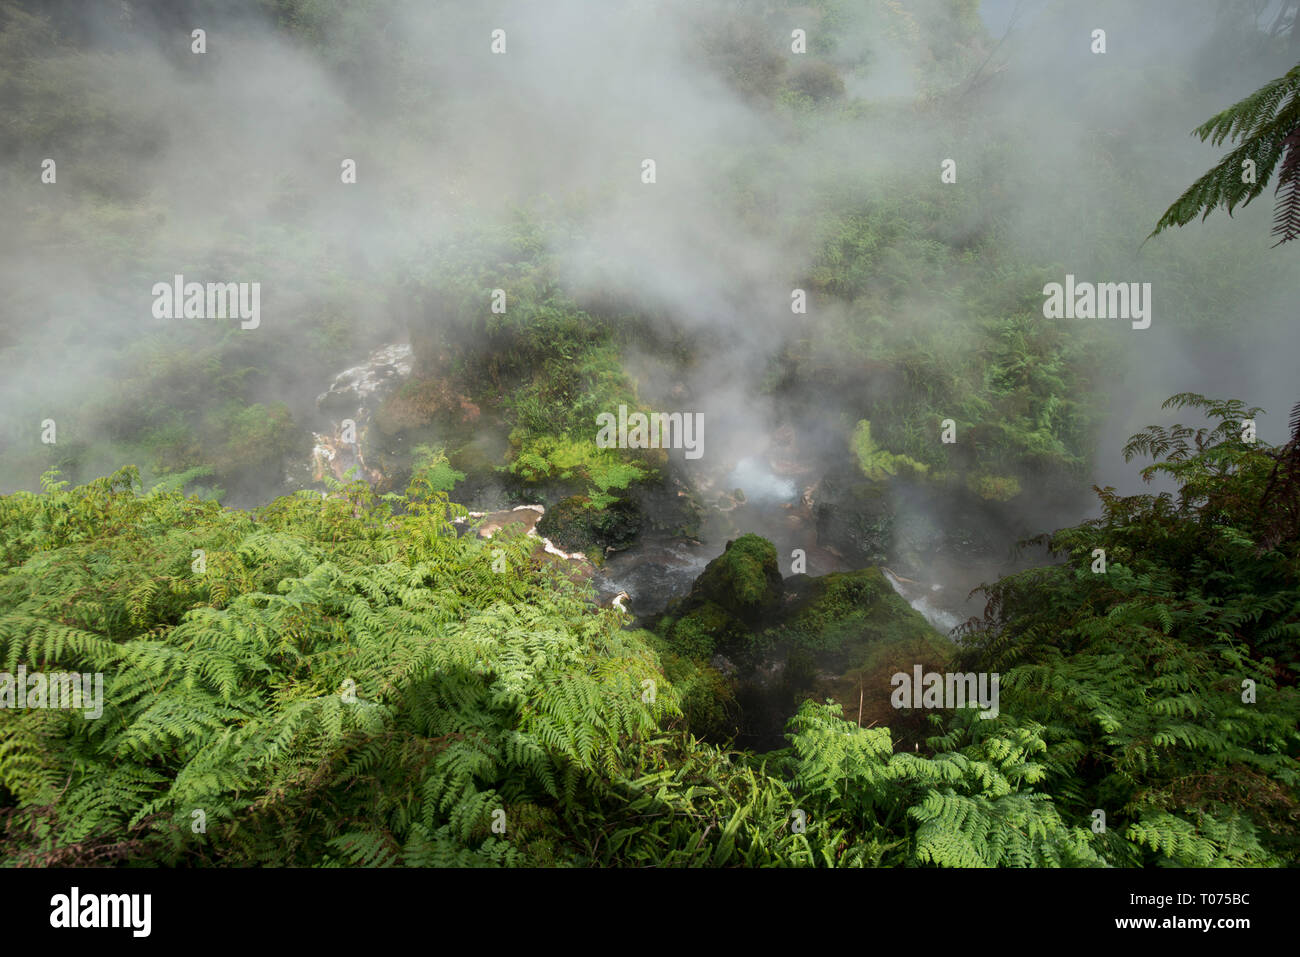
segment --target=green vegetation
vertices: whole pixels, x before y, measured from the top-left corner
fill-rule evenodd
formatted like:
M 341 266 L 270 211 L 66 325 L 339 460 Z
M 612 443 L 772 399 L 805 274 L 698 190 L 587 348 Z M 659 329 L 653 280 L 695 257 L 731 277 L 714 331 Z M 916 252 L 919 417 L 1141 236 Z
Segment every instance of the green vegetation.
M 1144 863 L 1152 850 L 1194 866 L 1298 860 L 1300 705 L 1295 682 L 1300 671 L 1300 529 L 1294 504 L 1300 443 L 1300 406 L 1290 447 L 1280 450 L 1242 440 L 1243 422 L 1260 410 L 1186 394 L 1171 398 L 1166 406 L 1199 408 L 1211 421 L 1210 427 L 1153 427 L 1129 441 L 1125 455 L 1152 457 L 1143 474 L 1174 478 L 1179 492 L 1125 497 L 1101 491 L 1102 517 L 1047 538 L 1066 563 L 1005 578 L 989 589 L 990 613 L 962 647 L 964 662 L 1001 671 L 1008 698 L 1015 693 L 1020 717 L 1044 724 L 1049 760 L 1044 786 L 1080 811 L 1094 806 L 1127 823 L 1122 831 L 1113 822 L 1105 840 L 1115 863 Z M 1093 572 L 1096 548 L 1105 549 L 1106 573 Z
M 906 472 L 925 474 L 929 467 L 902 455 L 895 455 L 877 446 L 871 438 L 870 423 L 866 420 L 860 420 L 855 428 L 851 438 L 851 446 L 864 475 L 873 480 L 880 480 L 897 475 L 901 469 Z
M 210 150 L 211 168 L 186 165 L 174 107 L 127 25 L 89 45 L 72 6 L 0 0 L 0 190 L 13 214 L 0 234 L 7 307 L 0 311 L 0 353 L 12 369 L 0 458 L 0 514 L 0 672 L 103 674 L 103 716 L 68 709 L 0 707 L 0 866 L 1296 866 L 1300 854 L 1300 407 L 1282 448 L 1243 435 L 1260 410 L 1187 392 L 1169 400 L 1211 424 L 1148 428 L 1124 449 L 1175 491 L 1128 497 L 1100 488 L 1100 517 L 1038 538 L 1056 561 L 986 585 L 987 615 L 946 638 L 894 591 L 880 567 L 928 533 L 897 504 L 943 500 L 962 519 L 1083 489 L 1120 347 L 1097 325 L 1043 321 L 1039 289 L 1079 263 L 1121 279 L 1150 220 L 1141 177 L 1169 174 L 1143 136 L 1087 130 L 1087 154 L 1036 172 L 1111 183 L 1104 196 L 1062 189 L 1046 223 L 1026 222 L 1025 129 L 987 138 L 979 91 L 991 46 L 972 0 L 756 0 L 691 11 L 684 56 L 714 100 L 735 92 L 736 124 L 690 159 L 698 225 L 744 226 L 744 260 L 799 263 L 761 293 L 719 287 L 720 236 L 700 227 L 698 276 L 648 243 L 607 254 L 610 201 L 628 169 L 591 155 L 590 193 L 490 197 L 498 181 L 440 141 L 464 87 L 430 80 L 428 48 L 363 5 L 317 0 L 260 0 L 278 35 L 325 79 L 319 125 L 387 149 L 362 161 L 361 214 L 271 153 Z M 619 409 L 685 408 L 716 384 L 770 405 L 774 427 L 816 426 L 816 536 L 853 571 L 782 579 L 775 545 L 741 525 L 764 506 L 754 488 L 728 516 L 734 536 L 681 600 L 641 622 L 598 604 L 588 564 L 560 562 L 515 530 L 482 541 L 452 521 L 484 508 L 545 502 L 536 532 L 597 564 L 648 531 L 692 539 L 704 525 L 701 488 L 725 500 L 716 474 L 698 482 L 663 451 L 596 447 L 596 416 Z M 1251 201 L 1276 174 L 1280 242 L 1300 236 L 1300 66 L 1197 128 L 1201 140 L 1238 145 L 1164 214 L 1154 232 Z M 1142 275 L 1160 287 L 1162 313 L 1197 335 L 1202 355 L 1231 343 L 1247 290 L 1284 288 L 1288 267 L 1231 236 L 1192 234 L 1145 248 Z M 333 479 L 288 496 L 287 468 L 307 463 L 320 388 L 379 345 L 410 340 L 413 373 L 375 401 L 361 432 L 375 485 Z M 274 277 L 274 304 L 254 338 L 230 323 L 150 319 L 147 289 L 177 272 L 202 279 Z M 999 713 L 892 706 L 892 679 L 914 669 L 999 675 Z M 961 189 L 943 184 L 923 142 L 937 130 L 961 161 Z M 240 201 L 194 219 L 186 211 L 238 174 Z M 809 30 L 806 58 L 785 55 L 791 10 Z M 43 157 L 59 155 L 58 191 L 36 179 Z M 868 99 L 861 91 L 884 76 L 909 93 Z M 1096 89 L 1131 93 L 1132 75 L 1110 70 Z M 284 132 L 295 150 L 322 147 L 306 127 Z M 1151 75 L 1178 102 L 1192 79 Z M 788 315 L 785 291 L 798 287 L 812 308 Z M 871 156 L 851 148 L 866 130 L 883 139 Z M 55 418 L 59 442 L 45 445 L 33 425 Z M 462 4 L 439 3 L 437 14 L 463 26 Z M 772 331 L 760 298 L 772 294 L 782 322 Z M 839 36 L 879 39 L 871 56 Z M 949 419 L 961 441 L 938 440 Z
M 595 502 L 586 496 L 578 495 L 565 499 L 548 509 L 538 524 L 538 531 L 569 552 L 581 551 L 589 555 L 597 565 L 603 561 L 604 549 L 626 547 L 633 541 L 644 523 L 643 517 L 634 504 L 626 500 L 611 503 Z
M 450 493 L 458 482 L 463 481 L 466 477 L 465 473 L 452 468 L 443 449 L 426 446 L 417 446 L 414 451 L 414 467 L 412 479 L 412 488 L 419 488 L 424 494 L 437 493 Z
M 1226 109 L 1196 129 L 1194 135 L 1219 147 L 1228 138 L 1240 144 L 1187 189 L 1163 215 L 1152 232 L 1153 236 L 1170 227 L 1186 225 L 1199 215 L 1203 219 L 1216 208 L 1225 208 L 1230 215 L 1237 206 L 1245 206 L 1263 192 L 1277 170 L 1277 201 L 1273 231 L 1280 245 L 1300 237 L 1300 64 L 1283 76 L 1267 84 L 1238 103 Z
M 758 756 L 703 743 L 694 735 L 725 726 L 733 705 L 712 668 L 645 632 L 621 630 L 617 612 L 599 611 L 521 535 L 492 540 L 507 555 L 507 572 L 493 573 L 487 543 L 452 532 L 445 494 L 417 483 L 404 499 L 378 498 L 362 483 L 278 500 L 251 515 L 161 488 L 145 495 L 132 469 L 72 490 L 49 477 L 45 492 L 0 498 L 0 660 L 6 670 L 103 672 L 103 719 L 55 709 L 0 710 L 0 798 L 6 863 L 565 864 L 1011 865 L 1276 864 L 1295 860 L 1300 707 L 1295 640 L 1300 623 L 1300 540 L 1288 502 L 1300 474 L 1294 446 L 1281 450 L 1239 440 L 1242 405 L 1182 397 L 1220 422 L 1214 429 L 1150 430 L 1129 446 L 1179 483 L 1178 496 L 1102 496 L 1103 517 L 1051 538 L 1068 561 L 994 584 L 990 617 L 957 652 L 958 666 L 1002 674 L 1000 715 L 983 721 L 972 710 L 930 713 L 925 754 L 899 750 L 892 729 L 845 720 L 843 704 L 804 700 L 789 719 L 789 747 Z M 864 636 L 868 651 L 921 641 L 936 656 L 944 649 L 905 616 L 877 571 L 818 579 L 787 616 L 785 639 L 813 649 Z M 733 587 L 740 613 L 769 600 L 770 545 L 749 535 L 710 567 L 700 588 Z M 1106 574 L 1089 570 L 1096 546 L 1109 550 Z M 1104 835 L 1089 829 L 1095 807 L 1109 815 Z M 802 834 L 787 827 L 796 808 L 808 819 Z M 190 829 L 196 810 L 205 813 L 206 834 Z
M 706 660 L 717 650 L 732 654 L 752 644 L 754 632 L 771 618 L 782 598 L 782 580 L 773 543 L 753 534 L 747 534 L 726 544 L 723 554 L 709 563 L 685 598 L 671 605 L 658 627 L 673 652 L 684 657 Z
M 781 578 L 773 545 L 758 535 L 747 534 L 727 544 L 722 555 L 708 564 L 693 588 L 690 599 L 714 602 L 746 622 L 757 623 L 770 613 L 780 598 Z
M 879 643 L 890 644 L 911 638 L 929 638 L 934 632 L 893 589 L 877 567 L 845 573 L 835 573 L 809 580 L 797 587 L 795 603 L 783 614 L 784 622 L 777 631 L 784 640 L 812 649 L 837 648 L 850 641 L 859 641 L 868 646 Z
M 589 483 L 584 506 L 594 509 L 602 509 L 620 500 L 610 492 L 626 490 L 630 484 L 647 476 L 647 470 L 624 460 L 618 449 L 598 449 L 589 437 L 584 439 L 561 436 L 542 436 L 527 438 L 508 467 L 508 471 L 532 483 L 553 479 L 565 481 L 575 479 Z
M 715 345 L 697 331 L 629 305 L 615 291 L 565 288 L 553 251 L 584 235 L 590 201 L 537 199 L 520 208 L 456 218 L 447 241 L 376 270 L 333 249 L 296 212 L 304 187 L 285 175 L 254 184 L 267 192 L 267 218 L 241 223 L 229 237 L 189 236 L 166 219 L 169 196 L 152 191 L 135 161 L 142 142 L 161 149 L 167 131 L 131 98 L 102 92 L 144 86 L 128 53 L 86 53 L 53 23 L 19 3 L 0 4 L 0 48 L 20 102 L 2 120 L 6 141 L 24 144 L 34 165 L 55 143 L 65 155 L 93 154 L 100 172 L 57 224 L 60 236 L 96 267 L 143 284 L 173 273 L 276 276 L 278 314 L 250 336 L 223 324 L 128 326 L 106 335 L 100 313 L 134 315 L 129 297 L 68 321 L 67 340 L 102 342 L 108 371 L 86 381 L 87 395 L 23 395 L 11 421 L 58 420 L 61 442 L 47 447 L 15 434 L 0 455 L 0 475 L 7 488 L 35 488 L 42 471 L 55 466 L 78 482 L 136 462 L 147 480 L 204 467 L 248 504 L 281 490 L 285 466 L 307 461 L 312 427 L 289 383 L 323 384 L 378 344 L 409 336 L 418 360 L 414 375 L 374 411 L 376 446 L 366 457 L 400 488 L 417 445 L 439 446 L 475 490 L 502 479 L 515 500 L 554 502 L 578 494 L 596 511 L 654 496 L 668 478 L 662 453 L 592 449 L 595 415 L 618 407 L 647 408 L 623 365 L 628 344 L 677 356 L 681 374 Z M 769 380 L 774 399 L 795 410 L 811 383 L 852 398 L 843 434 L 850 442 L 855 421 L 870 419 L 874 441 L 904 463 L 941 470 L 956 466 L 931 439 L 946 416 L 976 435 L 981 474 L 1004 477 L 1026 467 L 1052 470 L 1076 484 L 1092 421 L 1085 411 L 1096 348 L 1053 326 L 1026 320 L 1025 290 L 1041 284 L 1037 269 L 998 250 L 998 208 L 892 176 L 827 166 L 812 172 L 809 210 L 786 209 L 761 171 L 790 162 L 802 146 L 794 141 L 720 157 L 716 213 L 761 221 L 766 234 L 802 237 L 814 258 L 809 275 L 788 277 L 830 304 L 786 349 L 781 372 Z M 975 65 L 970 40 L 981 32 L 972 3 L 954 1 L 943 14 L 818 0 L 807 7 L 811 55 L 796 65 L 766 49 L 770 32 L 788 17 L 781 3 L 753 2 L 732 16 L 702 16 L 699 62 L 754 102 L 803 128 L 835 135 L 861 124 L 863 105 L 847 93 L 846 78 L 870 75 L 873 66 L 837 50 L 836 34 L 870 30 L 911 51 L 926 64 L 922 84 L 936 92 Z M 318 52 L 346 90 L 357 82 L 357 58 L 378 56 L 402 70 L 401 38 L 387 37 L 362 50 L 347 6 L 275 0 L 265 7 L 284 32 Z M 47 192 L 17 181 L 4 184 L 24 214 L 3 248 L 17 263 L 51 226 Z M 864 398 L 857 379 L 865 364 L 905 385 Z M 390 85 L 407 115 L 427 112 L 415 82 Z M 374 131 L 418 151 L 419 128 Z M 668 529 L 691 524 L 687 515 L 648 515 Z M 423 181 L 390 169 L 396 189 L 414 190 Z M 1007 482 L 976 490 L 988 498 L 1015 494 Z M 939 274 L 952 290 L 939 297 L 923 293 Z M 508 293 L 504 313 L 490 309 L 497 287 Z M 882 317 L 915 316 L 904 333 Z M 21 338 L 16 328 L 0 328 L 0 345 Z M 975 312 L 974 334 L 962 309 Z

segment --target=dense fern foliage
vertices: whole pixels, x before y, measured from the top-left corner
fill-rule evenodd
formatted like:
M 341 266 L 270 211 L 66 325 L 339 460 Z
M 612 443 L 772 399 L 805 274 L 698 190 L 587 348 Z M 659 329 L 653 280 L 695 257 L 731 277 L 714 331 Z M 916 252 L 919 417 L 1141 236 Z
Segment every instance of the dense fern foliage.
M 1300 73 L 1294 17 L 1285 51 L 1257 26 L 1264 0 L 1233 0 L 1204 37 L 1172 0 L 1158 14 L 1187 24 L 1112 69 L 1077 69 L 1086 32 L 1065 3 L 1045 5 L 1019 54 L 987 29 L 978 0 L 761 0 L 668 4 L 132 0 L 88 16 L 74 2 L 0 0 L 0 189 L 7 213 L 0 235 L 0 351 L 6 364 L 0 471 L 0 495 L 0 866 L 1281 866 L 1300 862 L 1300 407 L 1285 448 L 1255 441 L 1243 403 L 1175 396 L 1213 424 L 1148 429 L 1126 448 L 1176 492 L 1126 497 L 1100 489 L 1101 517 L 1041 538 L 1061 561 L 989 584 L 987 614 L 945 639 L 890 585 L 939 563 L 974 561 L 1085 496 L 1106 411 L 1165 356 L 1223 356 L 1223 370 L 1257 370 L 1270 321 L 1291 291 L 1287 264 L 1234 233 L 1194 233 L 1133 252 L 1182 157 L 1163 143 L 1270 76 L 1281 76 L 1197 128 L 1199 140 L 1232 150 L 1168 209 L 1155 231 L 1248 204 L 1274 181 L 1280 241 L 1300 237 Z M 680 600 L 628 583 L 638 615 L 600 606 L 591 582 L 639 540 L 727 544 Z M 1076 275 L 1158 288 L 1160 351 L 1135 346 L 1125 323 L 1044 322 L 1043 284 Z M 156 280 L 266 282 L 266 325 L 161 318 L 144 297 Z M 621 409 L 709 414 L 709 459 L 597 444 L 598 417 Z M 893 705 L 890 676 L 912 668 L 1000 676 L 998 713 Z M 7 702 L 17 673 L 102 675 L 103 714 Z M 542 503 L 535 530 L 478 538 L 469 514 Z M 741 487 L 739 456 L 766 459 L 785 508 Z M 1117 39 L 1151 32 L 1117 0 L 1098 18 Z M 759 532 L 790 534 L 815 572 L 782 578 L 788 554 Z M 483 25 L 499 12 L 519 57 L 489 54 Z M 1259 78 L 1225 88 L 1209 60 L 1252 62 Z M 312 448 L 332 433 L 345 457 L 332 475 Z M 212 34 L 211 56 L 186 49 L 196 24 Z M 641 153 L 659 156 L 661 181 L 640 179 Z M 353 458 L 375 484 L 337 482 Z
M 1018 714 L 1044 724 L 1049 789 L 1079 817 L 1100 808 L 1128 843 L 1110 843 L 1121 862 L 1169 859 L 1190 865 L 1295 859 L 1300 847 L 1299 765 L 1300 701 L 1295 682 L 1300 669 L 1300 544 L 1294 534 L 1270 540 L 1270 514 L 1260 506 L 1270 480 L 1293 459 L 1295 442 L 1279 451 L 1242 437 L 1258 410 L 1183 393 L 1165 405 L 1199 409 L 1212 420 L 1212 427 L 1153 427 L 1129 441 L 1126 456 L 1148 455 L 1157 460 L 1143 470 L 1147 479 L 1163 473 L 1177 481 L 1178 493 L 1124 497 L 1102 489 L 1102 517 L 1046 538 L 1067 563 L 1003 579 L 990 589 L 989 613 L 968 634 L 967 661 L 1000 672 Z
M 5 864 L 524 865 L 1112 866 L 1280 864 L 1296 860 L 1299 700 L 1295 690 L 1300 601 L 1296 540 L 1261 547 L 1252 536 L 1259 495 L 1287 453 L 1235 438 L 1244 407 L 1182 396 L 1222 422 L 1215 430 L 1153 430 L 1133 441 L 1178 480 L 1183 494 L 1123 499 L 1103 491 L 1104 517 L 1052 537 L 1068 561 L 992 585 L 989 618 L 967 636 L 962 665 L 1002 673 L 1001 713 L 987 720 L 968 709 L 936 715 L 927 753 L 896 752 L 890 730 L 845 720 L 838 705 L 805 701 L 789 722 L 789 748 L 757 756 L 699 742 L 647 633 L 625 629 L 621 612 L 594 607 L 588 590 L 525 536 L 457 536 L 446 494 L 417 479 L 405 496 L 376 497 L 363 483 L 281 499 L 251 515 L 164 488 L 145 492 L 131 468 L 72 490 L 49 476 L 44 492 L 0 498 L 0 668 L 103 673 L 103 717 L 56 709 L 0 709 L 0 806 Z M 1105 573 L 1091 570 L 1096 547 L 1107 549 Z

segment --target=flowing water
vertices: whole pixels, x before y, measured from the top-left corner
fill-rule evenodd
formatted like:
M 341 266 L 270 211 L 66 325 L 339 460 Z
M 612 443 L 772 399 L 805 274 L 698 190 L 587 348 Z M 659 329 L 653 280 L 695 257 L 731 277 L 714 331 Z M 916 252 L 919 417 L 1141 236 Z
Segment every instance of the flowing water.
M 706 516 L 704 542 L 645 533 L 629 548 L 611 553 L 590 578 L 602 605 L 625 593 L 628 610 L 638 617 L 656 614 L 670 602 L 686 595 L 709 561 L 721 554 L 727 541 L 751 530 L 773 541 L 783 576 L 797 572 L 796 559 L 809 576 L 852 569 L 838 554 L 818 544 L 812 505 L 813 486 L 792 478 L 787 463 L 752 454 L 714 472 L 712 480 L 701 478 L 700 491 L 710 491 L 716 483 L 725 488 Z M 396 343 L 374 349 L 364 361 L 341 371 L 317 400 L 320 417 L 310 460 L 295 467 L 286 478 L 293 487 L 319 486 L 326 474 L 342 481 L 350 469 L 374 485 L 384 477 L 365 460 L 366 429 L 376 408 L 412 373 L 413 353 L 410 344 Z M 979 581 L 976 568 L 931 568 L 930 582 L 901 576 L 885 568 L 886 578 L 901 596 L 939 631 L 947 633 L 979 609 L 965 595 Z M 538 536 L 535 527 L 545 509 L 538 504 L 508 510 L 470 513 L 483 538 L 510 523 L 524 523 L 527 534 Z M 544 550 L 568 561 L 588 563 L 581 554 L 567 554 L 542 537 Z M 472 502 L 462 502 L 470 509 L 481 507 Z
M 882 572 L 897 593 L 901 596 L 936 629 L 946 634 L 961 624 L 964 618 L 940 603 L 947 596 L 943 585 L 936 583 L 928 585 L 911 580 L 901 578 L 887 568 L 883 568 Z
M 678 539 L 659 539 L 648 538 L 639 541 L 629 549 L 611 554 L 593 578 L 593 584 L 603 601 L 625 591 L 630 597 L 627 607 L 635 615 L 642 616 L 659 612 L 671 601 L 686 595 L 709 561 L 716 557 L 722 550 Z

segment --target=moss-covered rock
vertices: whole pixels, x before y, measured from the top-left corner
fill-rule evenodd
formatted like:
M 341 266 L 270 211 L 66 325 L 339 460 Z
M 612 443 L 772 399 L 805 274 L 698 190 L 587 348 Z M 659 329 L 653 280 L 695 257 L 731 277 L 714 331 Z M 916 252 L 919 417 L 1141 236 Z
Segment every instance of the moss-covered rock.
M 679 538 L 699 539 L 706 514 L 706 509 L 694 487 L 672 477 L 660 481 L 637 483 L 629 491 L 629 495 L 638 505 L 648 528 Z
M 816 491 L 817 503 L 814 510 L 819 545 L 833 549 L 854 562 L 882 562 L 890 554 L 895 532 L 895 516 L 888 483 L 863 477 L 855 465 L 852 470 L 845 468 L 829 471 L 823 478 Z
M 471 427 L 479 420 L 480 408 L 465 395 L 457 391 L 447 379 L 409 379 L 386 399 L 374 415 L 373 422 L 381 432 L 392 435 L 436 423 Z
M 821 652 L 843 649 L 846 644 L 861 644 L 879 641 L 890 642 L 932 633 L 933 629 L 892 587 L 878 567 L 816 577 L 797 576 L 787 583 L 788 606 L 780 624 L 768 630 L 767 634 L 773 639 Z
M 642 517 L 635 503 L 622 498 L 603 508 L 595 508 L 586 495 L 572 495 L 549 507 L 538 526 L 538 532 L 566 551 L 602 550 L 606 547 L 619 548 L 631 542 L 641 530 Z
M 634 634 L 645 641 L 659 655 L 664 674 L 669 680 L 678 694 L 687 729 L 697 737 L 722 742 L 731 740 L 738 730 L 739 712 L 732 689 L 722 674 L 708 662 L 679 653 L 661 636 L 648 631 L 639 631 Z
M 730 650 L 738 646 L 743 647 L 750 643 L 751 633 L 740 620 L 712 601 L 707 601 L 676 617 L 665 619 L 660 632 L 665 635 L 675 653 L 702 660 L 710 658 L 717 650 Z
M 861 708 L 864 719 L 898 727 L 899 741 L 909 744 L 926 733 L 925 714 L 900 715 L 891 711 L 889 678 L 898 671 L 909 673 L 915 665 L 942 671 L 955 650 L 951 642 L 933 629 L 892 587 L 878 567 L 814 577 L 799 575 L 782 582 L 771 542 L 749 533 L 729 543 L 725 552 L 706 567 L 687 597 L 673 606 L 655 625 L 662 651 L 703 665 L 711 656 L 722 655 L 728 661 L 725 683 L 739 711 L 735 744 L 762 750 L 781 746 L 785 721 L 806 698 L 834 698 L 852 715 Z
M 892 710 L 890 677 L 897 672 L 911 673 L 914 666 L 943 671 L 956 650 L 952 642 L 938 632 L 895 591 L 878 568 L 873 567 L 812 578 L 797 576 L 787 582 L 786 606 L 779 622 L 757 637 L 761 660 L 785 662 L 781 683 L 737 692 L 741 702 L 770 711 L 754 717 L 753 738 L 759 742 L 766 727 L 772 740 L 760 742 L 759 747 L 780 743 L 770 732 L 781 727 L 778 717 L 788 716 L 805 698 L 835 699 L 849 716 L 861 712 L 863 724 L 887 724 L 894 733 L 896 746 L 905 747 L 925 736 L 927 727 L 924 713 L 904 716 Z
M 768 623 L 782 600 L 782 577 L 778 566 L 775 547 L 771 542 L 757 535 L 746 534 L 728 543 L 722 555 L 710 562 L 695 582 L 682 607 L 687 608 L 713 603 L 751 628 L 758 628 Z

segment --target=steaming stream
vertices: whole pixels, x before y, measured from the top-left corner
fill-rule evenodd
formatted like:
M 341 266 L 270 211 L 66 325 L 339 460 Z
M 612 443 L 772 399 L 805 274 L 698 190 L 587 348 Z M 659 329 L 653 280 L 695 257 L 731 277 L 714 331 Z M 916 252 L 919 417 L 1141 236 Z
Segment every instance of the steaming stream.
M 796 480 L 778 474 L 762 455 L 750 455 L 734 463 L 720 484 L 727 489 L 710 508 L 710 520 L 730 512 L 731 525 L 710 538 L 710 544 L 645 532 L 630 548 L 612 553 L 590 579 L 603 605 L 626 593 L 630 612 L 640 617 L 661 611 L 669 602 L 686 595 L 709 561 L 722 553 L 731 527 L 756 530 L 775 543 L 784 574 L 789 574 L 792 549 L 803 549 L 813 575 L 849 570 L 850 566 L 817 543 L 808 489 L 801 490 Z M 320 483 L 327 473 L 341 481 L 353 466 L 357 475 L 374 484 L 384 479 L 379 470 L 366 464 L 363 447 L 373 411 L 410 375 L 413 365 L 413 349 L 408 343 L 392 343 L 373 350 L 365 360 L 338 373 L 317 400 L 326 431 L 312 432 L 315 444 L 309 461 L 292 470 L 286 479 L 298 487 Z M 887 568 L 882 571 L 895 590 L 936 629 L 948 634 L 963 618 L 954 611 L 953 596 L 959 591 L 898 576 Z M 534 530 L 546 508 L 535 504 L 491 512 L 471 511 L 471 520 L 485 519 L 477 534 L 488 538 L 507 523 L 523 524 L 528 535 L 540 538 L 546 552 L 569 561 L 586 562 L 584 555 L 566 553 Z M 703 477 L 699 488 L 708 491 L 715 483 Z M 959 568 L 948 570 L 964 579 Z M 479 503 L 463 502 L 472 510 Z M 731 495 L 738 488 L 744 498 Z

